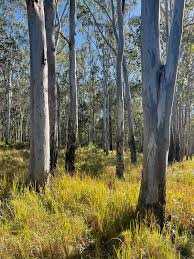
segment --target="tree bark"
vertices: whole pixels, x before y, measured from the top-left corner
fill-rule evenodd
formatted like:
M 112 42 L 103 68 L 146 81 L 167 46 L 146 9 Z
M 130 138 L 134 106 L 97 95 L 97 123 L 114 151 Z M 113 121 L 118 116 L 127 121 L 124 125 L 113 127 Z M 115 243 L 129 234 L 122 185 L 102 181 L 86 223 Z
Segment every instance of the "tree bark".
M 49 109 L 49 113 L 50 135 L 50 169 L 52 174 L 54 175 L 54 172 L 56 168 L 57 163 L 58 151 L 58 106 L 56 79 L 56 54 L 55 31 L 55 25 L 56 1 L 54 0 L 44 0 L 45 23 L 46 30 L 47 46 L 48 73 L 48 91 Z
M 75 39 L 76 31 L 75 33 L 76 11 L 76 0 L 70 0 L 70 5 L 69 26 L 69 72 L 70 94 L 70 110 L 68 126 L 68 136 L 66 153 L 65 162 L 65 168 L 68 173 L 73 174 L 74 174 L 75 170 L 75 154 L 77 146 L 78 124 L 78 110 L 77 89 L 76 68 L 76 52 Z
M 180 162 L 179 161 L 181 160 L 180 155 L 180 131 L 178 121 L 178 112 L 177 97 L 175 93 L 174 104 L 173 102 L 172 119 L 172 127 L 174 139 L 174 161 Z
M 111 98 L 110 93 L 109 91 L 108 100 L 109 106 L 108 104 L 109 110 L 109 140 L 110 148 L 109 148 L 111 152 L 113 150 L 113 146 L 112 133 L 112 111 Z
M 128 141 L 131 154 L 131 163 L 133 164 L 137 162 L 137 158 L 135 140 L 134 136 L 133 121 L 132 108 L 131 95 L 129 82 L 128 75 L 127 61 L 125 55 L 123 57 L 123 71 L 125 86 L 125 96 L 127 108 L 128 118 Z
M 118 24 L 118 35 L 119 39 L 117 43 L 117 47 L 116 68 L 116 74 L 117 94 L 117 145 L 116 152 L 117 150 L 116 169 L 116 174 L 118 178 L 124 178 L 124 104 L 123 89 L 123 85 L 122 66 L 124 49 L 123 24 L 122 2 L 121 0 L 117 0 L 117 4 Z
M 36 187 L 39 188 L 39 186 L 45 186 L 48 180 L 50 166 L 50 154 L 49 131 L 49 118 L 48 95 L 48 78 L 47 55 L 46 33 L 45 28 L 45 22 L 43 0 L 26 0 L 27 7 L 28 21 L 29 30 L 30 46 L 30 99 L 31 103 L 30 126 L 30 173 L 29 180 L 36 184 Z
M 110 146 L 109 139 L 109 108 L 108 104 L 109 100 L 108 91 L 108 77 L 106 63 L 105 51 L 103 51 L 103 82 L 104 98 L 103 111 L 103 115 L 104 133 L 104 151 L 106 155 L 108 155 Z
M 10 135 L 11 119 L 11 104 L 12 88 L 12 74 L 11 61 L 8 70 L 8 80 L 6 80 L 6 118 L 5 135 L 5 140 L 6 144 L 9 144 L 10 140 Z
M 138 205 L 138 209 L 145 214 L 145 211 L 154 213 L 160 226 L 163 227 L 165 215 L 166 193 L 166 174 L 169 143 L 170 127 L 171 113 L 174 95 L 180 44 L 182 29 L 182 24 L 184 5 L 184 0 L 175 0 L 174 9 L 171 26 L 171 30 L 168 43 L 167 60 L 165 65 L 161 65 L 160 52 L 160 41 L 159 0 L 142 0 L 142 26 L 141 30 L 142 52 L 142 70 L 143 92 L 143 104 L 144 126 L 144 154 L 143 171 Z

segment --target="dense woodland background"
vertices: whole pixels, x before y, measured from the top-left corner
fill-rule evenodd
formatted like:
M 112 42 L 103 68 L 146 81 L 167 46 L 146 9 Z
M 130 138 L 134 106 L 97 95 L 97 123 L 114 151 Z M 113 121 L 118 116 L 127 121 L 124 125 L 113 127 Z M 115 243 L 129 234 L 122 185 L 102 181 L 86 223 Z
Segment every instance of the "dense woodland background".
M 194 149 L 193 85 L 194 79 L 194 0 L 188 0 L 111 0 L 107 1 L 95 0 L 28 0 L 24 1 L 10 0 L 1 0 L 0 7 L 0 204 L 0 258 L 193 258 L 194 254 L 194 166 L 192 160 Z

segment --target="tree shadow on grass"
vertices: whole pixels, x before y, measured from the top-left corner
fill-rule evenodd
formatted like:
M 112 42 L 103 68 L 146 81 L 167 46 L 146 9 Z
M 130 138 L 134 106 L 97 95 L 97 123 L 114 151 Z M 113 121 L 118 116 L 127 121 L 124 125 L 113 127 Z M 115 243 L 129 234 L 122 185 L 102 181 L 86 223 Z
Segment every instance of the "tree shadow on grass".
M 121 236 L 122 232 L 128 229 L 134 228 L 135 229 L 137 223 L 135 210 L 131 207 L 132 208 L 129 207 L 122 215 L 118 215 L 113 221 L 110 221 L 109 225 L 104 226 L 103 231 L 97 230 L 92 232 L 91 235 L 93 239 L 91 243 L 85 248 L 81 254 L 82 255 L 78 254 L 71 258 L 115 258 L 115 249 L 119 247 L 120 247 L 122 240 L 121 241 Z
M 115 156 L 114 152 L 110 152 L 109 155 L 105 155 L 105 153 L 100 149 L 94 146 L 90 146 L 87 148 L 80 148 L 79 152 L 77 154 L 76 168 L 83 174 L 90 175 L 88 176 L 94 177 L 99 176 L 103 174 L 107 167 L 115 166 L 116 165 Z

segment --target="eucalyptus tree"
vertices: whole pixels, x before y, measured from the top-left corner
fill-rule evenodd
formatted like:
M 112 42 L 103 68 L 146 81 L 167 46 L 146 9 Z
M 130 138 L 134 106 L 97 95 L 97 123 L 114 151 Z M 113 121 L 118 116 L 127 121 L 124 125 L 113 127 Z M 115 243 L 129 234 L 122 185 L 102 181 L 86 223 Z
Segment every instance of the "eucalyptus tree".
M 179 54 L 179 50 L 182 32 L 183 15 L 185 0 L 175 0 L 173 10 L 171 28 L 168 43 L 166 64 L 161 64 L 160 39 L 160 0 L 142 0 L 141 5 L 141 12 L 142 26 L 141 35 L 142 57 L 142 71 L 143 93 L 144 134 L 144 150 L 143 171 L 138 205 L 138 209 L 142 212 L 149 211 L 153 212 L 158 220 L 161 227 L 163 226 L 164 217 L 165 215 L 166 193 L 166 172 L 169 143 L 171 112 L 174 96 L 176 78 Z
M 45 21 L 43 0 L 36 1 L 34 0 L 26 0 L 28 19 L 29 32 L 30 46 L 30 100 L 31 104 L 30 109 L 31 110 L 30 115 L 30 173 L 29 180 L 36 183 L 36 187 L 43 186 L 47 183 L 49 174 L 50 166 L 50 152 L 49 129 L 49 118 L 48 95 L 48 76 L 47 53 L 47 45 L 46 38 Z
M 109 121 L 110 117 L 109 113 L 110 109 L 109 105 L 108 84 L 108 68 L 107 64 L 108 62 L 107 60 L 106 49 L 103 49 L 103 53 L 102 57 L 103 61 L 103 92 L 104 96 L 103 107 L 103 115 L 104 133 L 104 151 L 106 155 L 108 155 L 110 147 L 110 138 L 109 140 L 110 135 L 110 131 L 109 127 L 110 127 Z
M 78 126 L 78 109 L 77 88 L 76 67 L 76 40 L 75 42 L 76 36 L 76 0 L 70 0 L 69 15 L 69 70 L 69 74 L 70 96 L 70 107 L 69 112 L 68 131 L 68 135 L 66 152 L 65 159 L 65 167 L 66 171 L 72 174 L 75 172 L 75 155 L 77 146 Z
M 171 137 L 169 153 L 169 162 L 174 162 L 182 160 L 186 154 L 187 159 L 189 156 L 190 158 L 192 142 L 191 125 L 191 114 L 193 99 L 192 89 L 193 79 L 193 69 L 194 57 L 192 49 L 193 43 L 193 29 L 192 31 L 193 23 L 193 14 L 192 1 L 188 1 L 185 9 L 184 30 L 182 40 L 180 56 L 179 69 L 177 77 L 176 89 L 175 94 L 174 102 L 172 112 Z
M 124 17 L 125 1 L 117 2 L 117 7 L 115 11 L 115 4 L 114 0 L 110 1 L 110 7 L 108 4 L 104 4 L 97 0 L 93 0 L 100 8 L 106 16 L 108 22 L 112 28 L 112 33 L 114 36 L 114 42 L 116 42 L 116 48 L 114 44 L 110 43 L 110 41 L 103 32 L 101 25 L 97 20 L 94 14 L 91 9 L 85 1 L 84 2 L 92 17 L 94 21 L 96 26 L 104 40 L 104 43 L 111 49 L 118 60 L 118 62 L 121 57 L 122 63 L 122 70 L 120 73 L 117 68 L 120 66 L 115 65 L 116 69 L 117 87 L 117 92 L 120 96 L 117 95 L 117 114 L 118 112 L 117 121 L 117 171 L 116 175 L 122 178 L 124 175 L 124 140 L 124 92 L 123 87 L 119 87 L 120 82 L 124 80 L 125 86 L 126 103 L 128 115 L 128 140 L 131 153 L 131 162 L 134 163 L 136 162 L 136 149 L 134 136 L 133 121 L 132 109 L 130 89 L 128 69 L 126 57 L 124 51 L 124 39 L 125 37 L 123 28 L 124 26 L 124 20 L 123 22 Z M 123 46 L 123 54 L 121 55 L 122 44 Z M 109 6 L 111 10 L 111 15 L 108 10 Z M 121 11 L 119 11 L 118 6 L 121 6 Z M 122 74 L 120 77 L 118 73 Z M 121 80 L 118 78 L 121 77 Z
M 54 0 L 44 0 L 45 23 L 46 30 L 47 46 L 48 73 L 48 91 L 49 109 L 49 113 L 50 135 L 50 169 L 52 173 L 53 174 L 56 167 L 58 154 L 58 110 L 57 97 L 56 74 L 56 50 L 57 46 L 56 37 L 56 28 L 55 24 L 56 10 L 57 12 L 56 5 L 56 1 Z
M 118 178 L 123 178 L 124 176 L 124 102 L 123 85 L 122 68 L 124 49 L 124 42 L 123 21 L 123 15 L 122 2 L 121 0 L 117 0 L 117 4 L 118 24 L 118 35 L 117 46 L 116 67 L 116 73 L 117 95 L 117 145 L 116 152 L 117 150 L 116 174 Z M 113 13 L 113 20 L 114 18 L 114 3 L 112 3 Z

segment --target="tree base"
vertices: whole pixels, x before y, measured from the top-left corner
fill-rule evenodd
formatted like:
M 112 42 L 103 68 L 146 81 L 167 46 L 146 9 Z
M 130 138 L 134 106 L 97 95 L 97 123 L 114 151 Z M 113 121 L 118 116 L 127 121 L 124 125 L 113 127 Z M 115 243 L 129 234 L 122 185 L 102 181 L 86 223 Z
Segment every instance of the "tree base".
M 70 146 L 70 148 L 67 148 L 65 159 L 65 168 L 66 172 L 70 174 L 70 175 L 74 175 L 75 173 L 75 153 L 76 149 L 75 146 Z
M 163 206 L 158 202 L 157 203 L 149 204 L 138 204 L 136 211 L 139 220 L 146 220 L 146 221 L 150 226 L 151 224 L 151 223 L 155 222 L 159 225 L 161 230 L 163 229 L 165 221 L 165 207 Z

